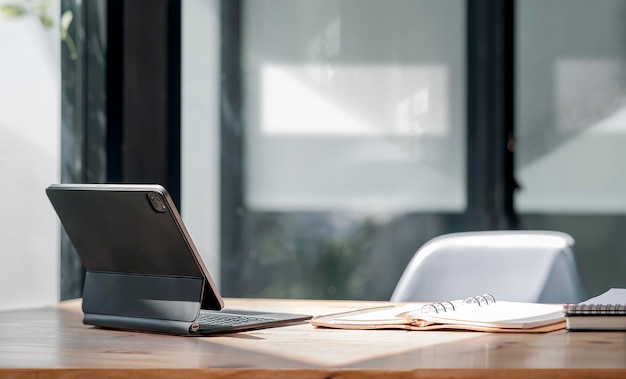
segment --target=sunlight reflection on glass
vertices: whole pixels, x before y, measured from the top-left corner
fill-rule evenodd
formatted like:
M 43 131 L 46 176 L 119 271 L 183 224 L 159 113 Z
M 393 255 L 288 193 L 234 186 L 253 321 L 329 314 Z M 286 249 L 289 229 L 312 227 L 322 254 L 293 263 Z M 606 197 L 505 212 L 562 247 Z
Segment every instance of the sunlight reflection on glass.
M 306 135 L 377 136 L 386 135 L 419 136 L 423 134 L 443 136 L 448 133 L 447 76 L 444 67 L 417 65 L 405 65 L 400 67 L 367 65 L 336 65 L 332 78 L 332 93 L 322 84 L 323 68 L 319 65 L 289 65 L 267 64 L 261 68 L 260 91 L 261 107 L 261 129 L 263 134 L 278 135 Z M 364 85 L 373 90 L 362 93 Z M 398 70 L 403 80 L 396 80 Z

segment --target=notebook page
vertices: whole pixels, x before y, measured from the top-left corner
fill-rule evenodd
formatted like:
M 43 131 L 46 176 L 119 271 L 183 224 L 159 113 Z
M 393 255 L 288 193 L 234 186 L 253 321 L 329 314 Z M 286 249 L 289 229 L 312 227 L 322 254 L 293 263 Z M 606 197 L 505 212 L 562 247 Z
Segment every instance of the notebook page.
M 626 304 L 626 289 L 622 288 L 612 288 L 600 295 L 589 299 L 580 304 Z
M 409 304 L 401 306 L 396 306 L 384 309 L 367 311 L 356 314 L 352 314 L 345 316 L 336 318 L 332 321 L 337 324 L 364 325 L 376 324 L 383 325 L 411 324 L 413 318 L 405 314 L 419 311 L 423 305 Z
M 484 306 L 479 306 L 475 305 L 462 307 L 455 311 L 441 313 L 430 313 L 422 314 L 415 317 L 426 321 L 440 323 L 468 325 L 489 327 L 522 329 L 551 324 L 565 320 L 562 310 L 562 304 L 547 304 L 498 301 L 496 301 L 498 302 Z
M 431 311 L 430 306 L 432 304 L 440 309 L 447 309 L 448 312 L 453 308 L 458 308 L 466 305 L 463 300 L 456 300 L 439 303 L 420 304 L 412 303 L 400 306 L 388 307 L 384 309 L 365 310 L 359 313 L 352 313 L 348 315 L 340 317 L 334 319 L 334 323 L 340 324 L 363 325 L 375 324 L 384 325 L 410 324 L 418 316 Z

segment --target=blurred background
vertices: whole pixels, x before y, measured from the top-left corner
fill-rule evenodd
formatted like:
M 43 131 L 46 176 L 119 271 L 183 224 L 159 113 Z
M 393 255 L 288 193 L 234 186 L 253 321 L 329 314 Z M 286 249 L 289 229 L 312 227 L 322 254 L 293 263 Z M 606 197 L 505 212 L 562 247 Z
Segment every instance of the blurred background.
M 195 242 L 224 296 L 333 299 L 388 299 L 410 257 L 429 239 L 448 232 L 499 229 L 544 229 L 568 232 L 576 241 L 576 258 L 589 296 L 626 285 L 626 181 L 620 170 L 626 159 L 626 83 L 626 2 L 619 0 L 310 0 L 55 0 L 47 2 L 0 0 L 0 194 L 0 309 L 43 305 L 80 296 L 84 271 L 45 197 L 44 188 L 52 182 L 147 182 L 164 184 L 173 196 Z

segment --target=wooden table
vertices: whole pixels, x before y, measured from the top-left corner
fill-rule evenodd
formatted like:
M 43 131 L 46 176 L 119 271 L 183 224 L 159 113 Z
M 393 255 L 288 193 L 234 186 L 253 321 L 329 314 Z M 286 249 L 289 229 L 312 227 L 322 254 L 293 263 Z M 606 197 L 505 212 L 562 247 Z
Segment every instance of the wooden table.
M 24 378 L 83 377 L 107 377 L 111 378 L 144 377 L 192 378 L 199 377 L 234 378 L 354 378 L 358 377 L 439 378 L 470 378 L 487 377 L 510 378 L 572 378 L 593 377 L 626 378 L 626 332 L 568 332 L 564 330 L 542 335 L 520 334 L 495 334 L 472 332 L 410 332 L 398 330 L 365 331 L 318 329 L 306 323 L 284 327 L 212 337 L 185 337 L 106 330 L 83 325 L 79 299 L 53 306 L 34 310 L 0 312 L 0 377 Z M 374 302 L 291 300 L 226 299 L 227 307 L 235 309 L 269 310 L 320 315 L 385 304 Z

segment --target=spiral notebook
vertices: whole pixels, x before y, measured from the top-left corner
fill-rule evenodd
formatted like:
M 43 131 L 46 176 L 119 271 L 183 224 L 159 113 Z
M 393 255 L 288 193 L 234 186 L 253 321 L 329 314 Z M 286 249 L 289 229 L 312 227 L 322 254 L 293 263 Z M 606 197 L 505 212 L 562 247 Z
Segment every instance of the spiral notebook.
M 563 304 L 563 312 L 566 318 L 567 329 L 572 330 L 626 330 L 626 289 L 620 288 L 613 288 L 600 295 L 589 299 L 579 304 Z
M 415 303 L 357 310 L 350 312 L 317 317 L 309 321 L 313 326 L 343 329 L 394 329 L 417 330 L 460 330 L 490 332 L 512 332 L 537 333 L 548 332 L 565 328 L 565 320 L 561 304 L 545 304 L 501 301 L 497 301 L 492 295 L 481 295 L 465 299 L 425 304 Z

